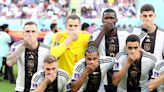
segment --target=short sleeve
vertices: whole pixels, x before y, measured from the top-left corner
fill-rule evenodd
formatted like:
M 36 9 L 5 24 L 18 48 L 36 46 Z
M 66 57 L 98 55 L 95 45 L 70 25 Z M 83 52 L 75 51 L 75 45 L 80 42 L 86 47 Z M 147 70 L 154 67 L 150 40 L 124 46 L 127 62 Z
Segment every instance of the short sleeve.
M 36 79 L 40 78 L 36 75 L 35 75 L 32 77 L 30 90 L 34 90 L 39 86 L 39 82 L 36 81 Z
M 79 79 L 80 75 L 81 77 L 81 73 L 82 73 L 85 66 L 84 62 L 85 64 L 85 59 L 82 59 L 76 63 L 74 67 L 72 78 L 72 81 L 76 81 L 78 79 Z

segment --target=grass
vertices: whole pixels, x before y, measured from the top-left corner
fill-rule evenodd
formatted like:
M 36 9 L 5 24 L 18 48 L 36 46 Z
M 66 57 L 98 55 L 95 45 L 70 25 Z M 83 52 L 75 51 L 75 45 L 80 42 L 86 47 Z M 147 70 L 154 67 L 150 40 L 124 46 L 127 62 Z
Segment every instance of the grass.
M 15 89 L 14 91 L 15 87 L 15 84 L 10 84 L 9 80 L 4 80 L 0 81 L 0 92 L 15 92 Z M 15 65 L 13 67 L 14 77 L 16 80 L 17 76 L 17 66 Z

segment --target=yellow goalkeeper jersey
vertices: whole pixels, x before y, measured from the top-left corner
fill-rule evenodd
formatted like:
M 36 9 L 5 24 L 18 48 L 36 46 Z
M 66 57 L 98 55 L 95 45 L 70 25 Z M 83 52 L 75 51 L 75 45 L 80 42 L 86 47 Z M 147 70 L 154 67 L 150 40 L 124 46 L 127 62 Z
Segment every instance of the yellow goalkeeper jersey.
M 76 41 L 72 41 L 67 48 L 64 42 L 68 35 L 66 31 L 57 33 L 53 36 L 52 43 L 50 53 L 50 54 L 56 57 L 56 58 L 60 58 L 58 60 L 59 69 L 60 68 L 64 70 L 69 74 L 70 78 L 72 77 L 73 71 L 74 66 L 76 62 L 83 58 L 84 58 L 84 54 L 87 47 L 88 47 L 88 43 L 90 38 L 90 34 L 88 32 L 84 31 L 80 31 L 78 35 L 78 39 Z

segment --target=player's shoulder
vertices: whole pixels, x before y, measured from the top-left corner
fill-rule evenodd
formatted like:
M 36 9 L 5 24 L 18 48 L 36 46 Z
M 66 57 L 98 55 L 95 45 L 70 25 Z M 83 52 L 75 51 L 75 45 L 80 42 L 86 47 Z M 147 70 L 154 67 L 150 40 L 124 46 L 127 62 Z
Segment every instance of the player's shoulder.
M 75 68 L 74 71 L 79 72 L 83 69 L 85 68 L 86 64 L 84 57 L 83 59 L 82 59 L 75 64 Z
M 23 42 L 23 40 L 19 40 L 21 41 L 14 42 L 12 45 L 12 46 L 16 46 L 22 44 Z
M 58 32 L 54 34 L 54 37 L 57 39 L 61 38 L 67 35 L 67 32 L 65 31 L 60 31 L 62 32 Z
M 86 31 L 80 31 L 80 34 L 84 36 L 90 36 L 90 33 Z
M 44 70 L 41 70 L 37 72 L 33 75 L 33 77 L 32 81 L 34 82 L 38 82 L 40 79 L 44 78 L 45 75 Z
M 164 29 L 159 27 L 158 27 L 157 31 L 158 30 L 162 32 L 164 32 Z
M 157 60 L 156 65 L 154 69 L 155 70 L 159 71 L 161 68 L 164 68 L 164 60 L 159 60 L 161 61 L 158 61 Z
M 60 77 L 64 78 L 68 81 L 69 80 L 69 76 L 67 72 L 61 69 L 58 69 L 58 77 Z
M 99 58 L 100 64 L 105 64 L 110 62 L 114 62 L 114 58 L 109 56 L 100 56 L 100 60 Z
M 41 42 L 39 43 L 40 45 L 40 47 L 44 48 L 49 50 L 50 48 L 50 47 L 46 45 Z
M 99 28 L 98 28 L 91 33 L 92 34 L 99 34 L 102 29 L 102 27 L 101 27 Z
M 115 57 L 115 59 L 119 59 L 123 56 L 127 56 L 129 54 L 125 51 L 121 51 L 123 52 L 118 52 Z
M 143 57 L 151 60 L 155 62 L 156 63 L 157 62 L 157 58 L 152 54 L 150 52 L 142 51 L 143 53 Z

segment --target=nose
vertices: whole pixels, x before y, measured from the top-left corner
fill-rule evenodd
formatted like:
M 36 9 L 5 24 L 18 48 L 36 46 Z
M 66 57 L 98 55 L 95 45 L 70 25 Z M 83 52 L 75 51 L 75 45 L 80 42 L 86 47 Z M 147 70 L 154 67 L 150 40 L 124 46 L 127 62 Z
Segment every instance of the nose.
M 30 37 L 32 34 L 32 32 L 29 32 Z
M 135 49 L 133 49 L 132 48 L 131 53 L 134 53 L 135 51 Z
M 77 28 L 74 26 L 72 26 L 71 29 L 73 31 Z
M 50 68 L 49 73 L 52 74 L 53 72 L 52 68 L 51 70 Z
M 146 21 L 150 21 L 150 17 L 148 16 L 146 19 Z

